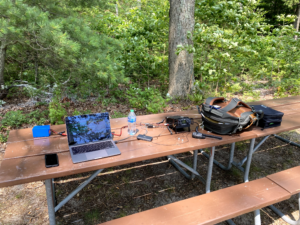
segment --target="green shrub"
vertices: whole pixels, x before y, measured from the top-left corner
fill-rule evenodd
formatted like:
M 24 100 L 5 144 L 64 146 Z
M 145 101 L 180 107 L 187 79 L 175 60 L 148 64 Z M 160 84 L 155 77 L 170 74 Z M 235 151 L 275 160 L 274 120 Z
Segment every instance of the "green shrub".
M 8 138 L 9 131 L 7 131 L 6 135 L 4 134 L 0 134 L 0 143 L 4 143 L 7 142 Z
M 127 114 L 126 114 L 119 112 L 113 112 L 115 113 L 111 115 L 111 118 L 118 118 L 127 117 Z
M 163 98 L 159 90 L 155 88 L 148 87 L 143 90 L 139 88 L 137 88 L 137 85 L 131 85 L 129 89 L 128 88 L 126 92 L 126 96 L 128 99 L 129 103 L 131 107 L 139 109 L 142 109 L 146 108 L 148 112 L 154 113 L 158 113 L 163 111 L 163 108 L 167 106 L 166 104 L 168 100 Z
M 73 116 L 80 115 L 90 114 L 93 112 L 90 110 L 86 110 L 80 111 L 76 109 L 75 109 L 73 113 Z
M 27 122 L 27 118 L 23 113 L 23 111 L 19 110 L 15 111 L 11 111 L 7 112 L 1 122 L 2 126 L 6 126 L 5 127 L 9 126 L 13 128 L 19 128 L 22 124 Z
M 64 123 L 63 120 L 64 117 L 68 115 L 67 114 L 65 107 L 64 109 L 58 98 L 54 98 L 50 104 L 49 105 L 49 117 L 52 124 L 62 124 Z
M 44 125 L 49 118 L 49 110 L 36 110 L 34 111 L 33 111 L 28 114 L 27 115 L 28 123 L 31 124 Z

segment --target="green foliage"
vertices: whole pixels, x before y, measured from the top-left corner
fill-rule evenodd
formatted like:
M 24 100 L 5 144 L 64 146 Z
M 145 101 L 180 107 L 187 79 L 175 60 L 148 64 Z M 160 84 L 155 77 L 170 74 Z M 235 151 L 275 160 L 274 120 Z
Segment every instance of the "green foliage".
M 96 97 L 103 107 L 125 101 L 124 86 L 120 85 L 129 82 L 133 84 L 125 94 L 131 106 L 141 109 L 145 108 L 150 112 L 161 112 L 164 105 L 168 84 L 168 46 L 169 24 L 169 0 L 143 0 L 140 8 L 137 0 L 103 1 L 69 1 L 47 0 L 43 1 L 21 0 L 0 0 L 0 42 L 7 47 L 4 81 L 12 83 L 16 80 L 24 80 L 31 85 L 23 89 L 30 98 L 60 89 L 62 95 L 74 99 L 85 99 L 89 97 Z M 294 39 L 295 35 L 300 35 L 290 25 L 295 21 L 296 0 L 253 1 L 241 0 L 196 0 L 195 11 L 195 31 L 191 34 L 186 34 L 194 41 L 192 46 L 178 46 L 177 53 L 185 49 L 194 55 L 195 90 L 188 98 L 197 105 L 207 96 L 218 95 L 230 95 L 234 93 L 243 93 L 247 96 L 254 95 L 252 91 L 258 81 L 265 81 L 266 86 L 275 90 L 278 97 L 299 94 L 300 70 L 300 42 Z M 59 105 L 62 107 L 51 106 L 50 112 L 53 123 L 65 115 L 64 108 L 69 105 Z M 37 68 L 39 81 L 35 83 L 36 70 Z M 135 90 L 138 94 L 131 93 L 133 88 L 140 88 Z M 172 103 L 179 103 L 174 98 Z M 80 114 L 85 112 L 74 112 Z
M 10 111 L 5 114 L 1 122 L 2 127 L 6 127 L 17 128 L 21 127 L 23 124 L 40 125 L 44 125 L 48 120 L 49 111 L 47 110 L 35 110 L 29 113 L 26 113 L 26 114 L 22 111 L 20 110 L 16 110 L 18 111 Z
M 129 89 L 126 92 L 126 96 L 128 100 L 131 107 L 135 108 L 142 109 L 146 108 L 148 112 L 155 113 L 163 112 L 163 108 L 166 107 L 166 104 L 168 100 L 163 98 L 159 90 L 155 88 L 150 88 L 152 87 L 141 89 L 136 87 L 138 86 L 134 85 L 131 85 Z
M 164 84 L 168 77 L 168 50 L 169 16 L 168 18 L 169 2 L 166 0 L 161 1 L 159 0 L 146 0 L 142 8 L 134 7 L 129 7 L 130 1 L 124 1 L 120 2 L 120 9 L 127 8 L 127 10 L 124 10 L 124 14 L 121 12 L 119 16 L 115 15 L 115 11 L 108 11 L 101 15 L 99 13 L 96 9 L 91 10 L 87 13 L 99 18 L 99 22 L 95 29 L 115 37 L 120 40 L 122 40 L 124 49 L 120 54 L 120 60 L 123 64 L 125 75 L 130 78 L 133 82 L 137 82 L 142 83 L 149 82 L 153 79 L 157 79 Z M 162 92 L 164 89 L 162 86 Z
M 27 123 L 32 124 L 40 125 L 44 125 L 49 119 L 48 116 L 49 118 L 49 110 L 36 110 L 31 112 L 26 115 L 27 119 Z
M 111 115 L 111 118 L 118 118 L 127 117 L 127 114 L 122 113 L 117 111 L 115 111 L 114 114 Z
M 85 10 L 85 7 L 91 7 L 98 6 L 99 1 L 89 1 L 89 5 L 80 0 L 75 4 L 70 1 L 47 0 L 43 1 L 21 0 L 12 1 L 8 0 L 0 0 L 0 40 L 2 47 L 7 47 L 7 57 L 15 59 L 5 66 L 9 75 L 6 80 L 12 79 L 15 80 L 23 79 L 35 84 L 35 76 L 36 62 L 38 62 L 39 79 L 38 83 L 44 88 L 50 87 L 64 83 L 62 90 L 65 94 L 73 94 L 76 96 L 85 97 L 98 90 L 100 85 L 104 85 L 108 83 L 117 83 L 124 82 L 122 62 L 118 58 L 122 46 L 119 41 L 106 35 L 102 32 L 98 32 L 92 29 L 96 22 L 90 24 L 89 16 L 79 12 Z M 35 96 L 40 89 L 33 89 L 28 87 L 31 96 Z M 74 86 L 77 90 L 74 93 Z M 22 70 L 20 73 L 20 66 Z
M 27 122 L 27 118 L 26 115 L 23 114 L 23 111 L 19 110 L 15 111 L 10 111 L 6 113 L 1 122 L 2 128 L 3 126 L 6 127 L 19 128 L 22 124 Z
M 8 139 L 9 131 L 8 132 L 7 130 L 6 135 L 1 133 L 0 136 L 0 143 L 6 143 Z
M 73 113 L 73 116 L 80 115 L 82 115 L 80 111 L 76 109 L 75 109 Z
M 90 114 L 93 112 L 90 110 L 86 110 L 80 111 L 76 109 L 75 109 L 73 113 L 73 116 L 80 115 Z
M 300 55 L 297 51 L 299 43 L 292 38 L 298 33 L 291 26 L 287 25 L 293 21 L 295 17 L 280 15 L 278 20 L 282 21 L 282 27 L 274 29 L 272 26 L 264 23 L 263 12 L 257 8 L 257 3 L 252 1 L 228 1 L 218 0 L 213 2 L 209 0 L 198 0 L 196 3 L 195 18 L 196 22 L 195 29 L 193 36 L 195 52 L 194 57 L 195 73 L 196 83 L 202 84 L 198 86 L 201 94 L 205 96 L 212 95 L 225 95 L 226 93 L 245 92 L 251 91 L 255 83 L 262 80 L 266 81 L 273 87 L 277 87 L 285 93 L 294 94 L 298 93 L 299 70 L 300 61 L 298 61 Z M 187 49 L 191 48 L 191 46 L 184 46 L 178 50 Z
M 67 116 L 67 113 L 65 108 L 63 108 L 62 104 L 60 102 L 58 97 L 55 97 L 49 105 L 49 117 L 52 124 L 62 124 L 64 123 L 63 118 Z

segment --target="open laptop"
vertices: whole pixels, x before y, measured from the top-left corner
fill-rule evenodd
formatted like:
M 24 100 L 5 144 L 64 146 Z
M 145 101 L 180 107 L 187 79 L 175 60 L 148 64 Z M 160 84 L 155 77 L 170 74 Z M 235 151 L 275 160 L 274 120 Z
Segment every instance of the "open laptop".
M 65 122 L 66 122 L 68 142 L 71 155 L 73 163 L 77 163 L 85 161 L 97 159 L 117 155 L 122 153 L 120 151 L 112 139 L 111 129 L 110 124 L 109 117 L 109 113 L 105 113 L 100 113 L 84 115 L 66 117 Z

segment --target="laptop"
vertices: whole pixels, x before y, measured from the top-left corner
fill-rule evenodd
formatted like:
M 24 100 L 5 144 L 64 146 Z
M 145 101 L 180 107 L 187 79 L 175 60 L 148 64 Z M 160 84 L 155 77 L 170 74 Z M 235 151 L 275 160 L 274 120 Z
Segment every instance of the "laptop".
M 110 124 L 109 117 L 109 113 L 105 112 L 106 113 L 100 113 L 84 115 L 66 117 L 65 121 L 66 123 L 68 143 L 73 163 L 77 163 L 97 159 L 117 155 L 122 154 L 112 139 L 111 129 Z

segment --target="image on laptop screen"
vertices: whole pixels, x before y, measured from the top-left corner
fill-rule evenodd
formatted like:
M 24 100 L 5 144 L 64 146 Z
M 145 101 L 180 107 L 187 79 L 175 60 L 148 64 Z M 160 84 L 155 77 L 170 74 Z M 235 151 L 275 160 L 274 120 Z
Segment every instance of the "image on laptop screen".
M 96 114 L 83 115 L 68 117 L 66 119 L 66 123 L 68 135 L 68 139 L 69 145 L 76 145 L 105 140 L 112 139 L 111 128 L 110 126 L 109 115 L 108 113 L 98 113 Z

